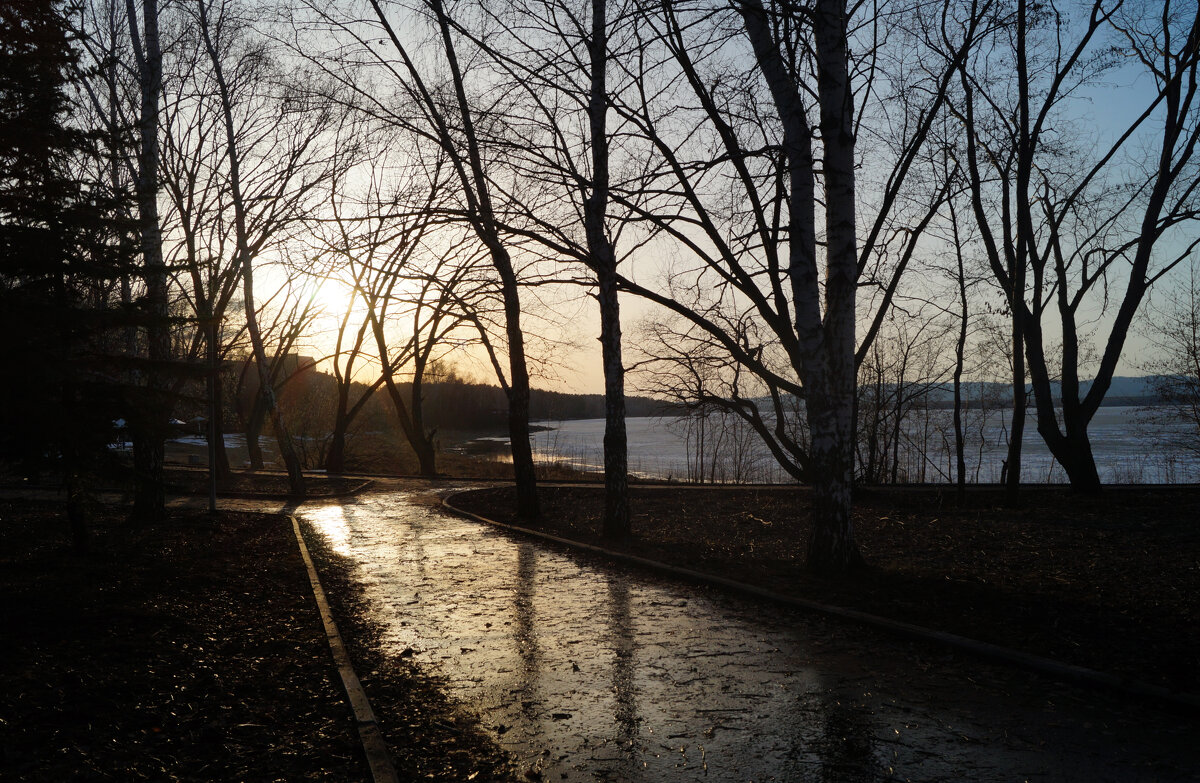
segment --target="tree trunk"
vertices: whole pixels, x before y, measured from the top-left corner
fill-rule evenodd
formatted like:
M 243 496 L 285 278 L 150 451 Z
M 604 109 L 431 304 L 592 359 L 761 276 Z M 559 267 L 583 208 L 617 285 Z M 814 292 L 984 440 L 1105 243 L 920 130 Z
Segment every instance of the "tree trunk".
M 207 365 L 206 386 L 208 405 L 206 428 L 208 474 L 208 504 L 210 513 L 216 513 L 218 474 L 217 456 L 219 432 L 217 421 L 217 412 L 219 405 L 217 390 L 219 385 L 217 375 L 215 325 L 212 317 L 210 305 L 205 305 L 205 328 L 206 360 Z
M 418 461 L 418 468 L 421 475 L 428 478 L 436 477 L 436 460 L 431 438 L 427 437 L 425 433 L 417 430 L 409 410 L 403 399 L 401 392 L 389 373 L 386 378 L 385 384 L 399 423 L 407 441 L 412 449 Z
M 620 318 L 616 281 L 613 274 L 600 273 L 599 278 L 599 299 L 600 303 L 602 356 L 605 384 L 605 427 L 604 442 L 605 502 L 603 533 L 608 538 L 625 538 L 631 534 L 631 515 L 628 486 L 628 456 Z
M 338 409 L 324 465 L 327 474 L 339 475 L 345 472 L 345 445 L 347 424 L 344 410 Z
M 820 118 L 823 143 L 826 207 L 827 266 L 821 364 L 825 372 L 817 374 L 818 401 L 810 398 L 809 424 L 812 431 L 814 475 L 813 498 L 813 532 L 807 559 L 810 569 L 824 573 L 843 573 L 863 564 L 851 527 L 853 456 L 853 416 L 856 385 L 855 320 L 858 268 L 855 216 L 856 205 L 852 94 L 848 68 L 846 0 L 818 0 L 813 19 L 817 53 Z
M 956 345 L 956 360 L 953 381 L 953 423 L 955 436 L 956 478 L 956 495 L 960 507 L 965 499 L 966 473 L 965 450 L 965 439 L 962 412 L 962 378 L 964 366 L 965 347 L 967 332 L 967 322 L 964 298 L 963 303 L 964 307 L 960 330 Z
M 418 464 L 420 473 L 423 477 L 431 478 L 436 477 L 436 453 L 431 442 L 431 439 L 421 438 L 418 446 L 414 448 L 414 452 L 418 460 Z
M 844 446 L 850 436 L 851 424 L 849 412 L 851 408 L 845 401 L 831 401 L 832 405 L 812 404 L 808 418 L 812 436 L 811 454 L 813 469 L 811 508 L 813 524 L 807 552 L 807 567 L 814 572 L 833 575 L 841 574 L 861 566 L 863 561 L 854 536 L 850 511 L 852 506 L 852 453 Z
M 898 484 L 899 459 L 900 445 L 904 412 L 901 386 L 897 384 L 895 391 L 897 397 L 894 412 L 892 431 L 890 479 L 891 484 Z
M 66 510 L 72 542 L 71 547 L 73 551 L 80 554 L 87 553 L 90 547 L 90 531 L 87 512 L 87 497 L 80 475 L 72 463 L 74 459 L 69 459 L 65 469 L 65 476 Z
M 214 392 L 213 431 L 215 450 L 216 474 L 219 481 L 228 480 L 231 476 L 231 467 L 224 437 L 226 430 L 224 419 L 224 391 L 219 377 L 216 376 Z
M 956 477 L 956 493 L 958 506 L 964 505 L 966 480 L 965 441 L 962 417 L 962 378 L 964 370 L 966 344 L 968 335 L 968 303 L 964 261 L 961 238 L 958 232 L 958 222 L 953 199 L 949 204 L 951 216 L 951 224 L 956 252 L 958 289 L 961 312 L 959 328 L 955 349 L 955 365 L 953 379 L 953 423 L 955 435 Z
M 142 411 L 130 417 L 130 429 L 134 467 L 134 502 L 129 519 L 136 522 L 160 521 L 165 514 L 165 489 L 164 482 L 165 442 L 161 428 L 155 427 L 151 421 L 152 412 L 147 404 Z
M 147 335 L 149 363 L 144 390 L 145 398 L 137 402 L 139 410 L 129 417 L 134 431 L 135 490 L 132 517 L 138 521 L 157 521 L 165 515 L 164 470 L 166 426 L 169 412 L 166 396 L 167 383 L 164 376 L 170 357 L 170 337 L 167 321 L 167 276 L 162 254 L 157 201 L 157 188 L 159 157 L 158 132 L 159 96 L 161 85 L 161 60 L 157 0 L 143 0 L 143 32 L 144 51 L 139 58 L 140 120 L 139 180 L 137 185 L 140 239 L 147 293 Z M 134 41 L 138 40 L 136 19 L 130 2 L 130 26 Z
M 1063 410 L 1065 436 L 1059 431 L 1056 423 L 1043 427 L 1039 417 L 1039 432 L 1048 445 L 1052 455 L 1064 469 L 1072 489 L 1083 494 L 1096 495 L 1103 491 L 1087 431 L 1087 422 L 1079 410 Z
M 411 386 L 411 402 L 410 406 L 414 430 L 418 435 L 419 447 L 414 448 L 422 475 L 431 478 L 436 476 L 436 452 L 434 446 L 434 436 L 437 430 L 426 431 L 424 422 L 423 409 L 424 398 L 423 393 L 423 381 L 428 359 L 428 351 L 417 355 L 414 360 L 414 371 Z M 433 347 L 431 342 L 426 347 Z
M 394 380 L 392 362 L 388 357 L 387 342 L 383 329 L 383 313 L 376 313 L 373 302 L 368 302 L 368 316 L 373 334 L 375 338 L 380 362 L 382 366 L 384 383 L 403 433 L 418 460 L 420 475 L 430 478 L 436 476 L 435 455 L 431 439 L 422 429 L 423 425 L 419 415 L 420 401 L 414 396 L 420 393 L 420 384 L 413 385 L 415 416 L 404 401 L 402 393 Z
M 764 8 L 757 0 L 747 0 L 737 5 L 782 125 L 789 186 L 788 209 L 791 228 L 788 276 L 792 297 L 799 357 L 797 371 L 807 392 L 806 405 L 811 437 L 812 513 L 813 532 L 808 551 L 808 566 L 815 571 L 832 574 L 845 572 L 862 563 L 850 522 L 854 448 L 854 414 L 856 390 L 855 332 L 855 299 L 858 279 L 855 210 L 853 107 L 848 70 L 846 5 L 844 0 L 818 0 L 811 16 L 816 46 L 821 131 L 824 155 L 826 238 L 826 272 L 823 309 L 816 250 L 813 136 L 793 74 L 785 64 Z
M 289 432 L 279 410 L 271 383 L 269 367 L 267 363 L 264 346 L 253 309 L 252 282 L 252 274 L 248 260 L 244 271 L 247 326 L 254 349 L 264 407 L 270 417 L 280 455 L 283 457 L 289 479 L 290 495 L 294 498 L 303 498 L 306 494 L 306 486 L 300 462 L 292 444 Z
M 1009 292 L 1012 321 L 1013 383 L 1013 405 L 1011 435 L 1007 465 L 1008 469 L 1006 491 L 1010 504 L 1018 500 L 1021 477 L 1021 460 L 1026 411 L 1024 339 L 1022 316 L 1025 298 L 1026 276 L 1032 232 L 1032 224 L 1029 214 L 1029 183 L 1032 165 L 1032 150 L 1030 144 L 1029 82 L 1026 58 L 1026 0 L 1018 0 L 1017 43 L 1018 115 L 1019 126 L 1016 183 L 1017 236 L 1015 253 L 1010 270 L 1011 288 Z
M 345 467 L 345 443 L 349 422 L 348 408 L 349 384 L 344 382 L 339 383 L 334 425 L 331 435 L 330 445 L 325 459 L 324 468 L 328 474 L 343 474 Z
M 535 521 L 540 518 L 540 505 L 529 428 L 530 386 L 520 321 L 520 309 L 517 283 L 506 250 L 503 254 L 506 262 L 500 270 L 502 276 L 510 371 L 508 425 L 517 496 L 517 515 L 522 520 Z
M 615 250 L 606 233 L 606 215 L 609 196 L 609 149 L 606 125 L 608 98 L 606 85 L 607 41 L 606 0 L 592 0 L 592 34 L 590 44 L 590 86 L 588 107 L 593 175 L 591 191 L 584 203 L 585 230 L 590 263 L 597 276 L 601 327 L 602 364 L 605 382 L 605 429 L 604 440 L 605 507 L 602 529 L 607 538 L 627 538 L 631 533 L 628 488 L 628 458 L 619 301 L 617 286 Z

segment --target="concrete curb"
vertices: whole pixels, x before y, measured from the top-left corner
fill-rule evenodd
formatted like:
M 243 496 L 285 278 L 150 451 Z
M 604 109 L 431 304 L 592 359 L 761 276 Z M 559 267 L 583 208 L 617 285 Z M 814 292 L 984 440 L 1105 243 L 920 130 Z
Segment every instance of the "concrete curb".
M 943 645 L 995 662 L 1016 667 L 1068 683 L 1096 688 L 1124 696 L 1132 696 L 1190 715 L 1200 714 L 1200 694 L 1177 693 L 1159 686 L 1027 653 L 1017 650 L 864 612 L 779 593 L 726 578 L 625 553 L 531 529 L 492 520 L 454 506 L 451 501 L 459 492 L 442 499 L 442 506 L 450 512 L 469 519 L 523 535 L 557 543 L 572 548 L 598 554 L 613 560 L 702 584 L 717 586 L 782 605 L 873 627 L 906 638 Z
M 333 617 L 314 564 L 306 545 L 297 518 L 289 513 L 286 517 L 291 520 L 301 555 L 305 564 L 332 655 L 354 716 L 363 750 L 370 767 L 374 783 L 399 783 L 398 777 L 367 696 L 354 669 Z

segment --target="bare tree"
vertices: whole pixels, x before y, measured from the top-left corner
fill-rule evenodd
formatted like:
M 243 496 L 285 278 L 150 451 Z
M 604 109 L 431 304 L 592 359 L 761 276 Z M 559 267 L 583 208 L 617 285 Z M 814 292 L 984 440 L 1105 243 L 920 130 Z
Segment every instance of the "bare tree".
M 208 432 L 210 463 L 214 480 L 227 478 L 231 469 L 225 447 L 222 397 L 223 387 L 219 382 L 220 367 L 238 334 L 225 335 L 224 323 L 229 306 L 242 285 L 242 269 L 235 257 L 232 233 L 228 229 L 223 122 L 218 93 L 203 37 L 189 14 L 183 14 L 173 47 L 173 55 L 165 71 L 161 168 L 163 185 L 167 196 L 165 216 L 167 258 L 182 292 L 190 303 L 197 327 L 187 354 L 204 353 L 208 374 Z
M 283 452 L 278 431 L 274 430 L 274 418 L 271 414 L 270 404 L 297 375 L 312 369 L 309 365 L 300 366 L 298 350 L 307 334 L 311 331 L 317 313 L 313 293 L 317 280 L 291 272 L 282 280 L 277 288 L 259 302 L 256 309 L 264 355 L 268 356 L 266 371 L 269 386 L 264 388 L 259 364 L 252 345 L 242 344 L 231 349 L 241 348 L 241 357 L 233 392 L 235 409 L 245 436 L 251 470 L 262 470 L 266 465 L 260 440 L 269 419 L 282 457 Z M 236 300 L 232 306 L 248 320 L 241 302 Z
M 858 447 L 857 474 L 863 483 L 924 481 L 927 467 L 931 464 L 930 429 L 937 429 L 929 403 L 931 396 L 943 386 L 947 376 L 954 372 L 943 356 L 944 339 L 949 330 L 940 309 L 928 305 L 919 310 L 893 312 L 874 342 L 866 359 L 859 367 L 858 401 L 856 406 Z
M 229 263 L 240 271 L 247 329 L 258 367 L 259 382 L 295 495 L 304 495 L 304 477 L 283 418 L 278 413 L 254 297 L 254 269 L 256 260 L 268 249 L 279 246 L 318 207 L 321 191 L 356 160 L 359 149 L 344 115 L 311 88 L 309 74 L 285 74 L 265 39 L 251 35 L 244 14 L 249 12 L 233 3 L 216 0 L 197 0 L 188 6 L 202 42 L 213 89 L 213 108 L 218 119 L 214 135 L 223 164 L 219 186 L 223 211 L 217 218 L 233 237 Z
M 487 163 L 477 126 L 479 107 L 469 98 L 466 76 L 457 51 L 453 22 L 441 0 L 426 0 L 419 9 L 431 22 L 449 80 L 447 97 L 431 84 L 408 47 L 399 37 L 379 0 L 370 0 L 377 24 L 371 38 L 377 38 L 381 29 L 391 43 L 400 63 L 382 63 L 415 109 L 414 116 L 405 116 L 378 104 L 379 98 L 360 95 L 371 110 L 435 144 L 448 159 L 466 205 L 460 216 L 484 246 L 501 285 L 505 311 L 504 328 L 509 380 L 501 382 L 509 402 L 508 425 L 517 493 L 518 515 L 528 520 L 541 516 L 529 429 L 529 376 L 521 318 L 520 282 L 495 211 Z M 353 35 L 346 23 L 331 19 L 324 9 L 312 9 L 320 17 Z M 369 39 L 359 38 L 375 58 Z
M 856 365 L 864 359 L 888 312 L 924 232 L 946 199 L 946 184 L 934 184 L 931 196 L 918 202 L 905 199 L 932 124 L 943 109 L 954 68 L 920 69 L 920 89 L 903 85 L 902 67 L 885 98 L 895 99 L 893 112 L 883 111 L 884 69 L 876 67 L 887 49 L 880 45 L 904 17 L 855 6 L 866 17 L 858 23 L 845 3 L 825 0 L 799 6 L 745 1 L 732 6 L 746 38 L 733 37 L 722 9 L 705 4 L 660 3 L 646 19 L 646 52 L 626 66 L 639 72 L 640 95 L 615 107 L 650 140 L 662 163 L 653 186 L 676 196 L 676 209 L 670 216 L 644 214 L 699 262 L 700 270 L 679 274 L 668 292 L 625 278 L 621 285 L 679 315 L 729 357 L 731 376 L 764 386 L 766 394 L 737 394 L 727 401 L 812 487 L 814 529 L 807 558 L 817 571 L 844 572 L 862 562 L 850 525 Z M 868 199 L 856 187 L 856 138 L 870 133 L 877 154 L 886 151 L 889 165 Z M 856 342 L 858 287 L 877 291 L 862 341 Z M 651 43 L 665 50 L 678 70 L 678 91 L 655 69 Z M 976 34 L 973 23 L 955 31 L 954 20 L 941 19 L 947 37 L 964 53 Z M 789 418 L 796 399 L 803 399 L 809 443 L 796 442 Z M 851 37 L 868 49 L 861 59 L 850 59 Z M 855 216 L 869 213 L 861 245 Z M 753 70 L 742 70 L 748 44 Z M 763 397 L 770 400 L 767 412 L 759 409 Z M 890 56 L 906 56 L 898 45 Z
M 320 252 L 331 259 L 331 266 L 344 280 L 348 278 L 363 312 L 344 371 L 338 358 L 343 352 L 342 340 L 353 306 L 343 315 L 334 362 L 340 393 L 328 470 L 341 470 L 346 429 L 380 385 L 386 389 L 401 429 L 416 456 L 422 476 L 436 476 L 435 430 L 426 426 L 424 412 L 424 382 L 427 369 L 436 362 L 465 318 L 459 306 L 469 299 L 463 282 L 473 273 L 474 259 L 455 244 L 436 251 L 422 243 L 436 215 L 432 205 L 441 193 L 440 167 L 433 166 L 427 182 L 422 182 L 419 164 L 409 193 L 390 190 L 384 181 L 394 179 L 404 183 L 405 177 L 383 165 L 372 165 L 370 172 L 359 172 L 368 184 L 360 208 L 350 211 L 345 204 L 335 203 L 329 233 Z M 353 360 L 360 354 L 366 334 L 373 336 L 378 375 L 351 407 L 347 401 Z M 409 375 L 407 400 L 399 379 L 402 368 Z
M 356 273 L 349 282 L 338 276 L 325 279 L 321 286 L 346 286 L 350 291 L 343 311 L 339 314 L 334 347 L 328 359 L 332 367 L 336 388 L 336 396 L 333 402 L 334 414 L 329 443 L 322 466 L 330 474 L 342 474 L 345 470 L 347 438 L 352 423 L 365 407 L 384 380 L 381 374 L 352 401 L 351 396 L 355 386 L 357 362 L 370 359 L 364 351 L 369 320 L 359 318 L 357 325 L 352 321 L 359 306 L 358 287 L 361 281 L 361 273 Z
M 630 534 L 627 439 L 625 420 L 625 378 L 617 269 L 628 253 L 646 241 L 641 237 L 618 253 L 618 240 L 630 230 L 627 209 L 614 215 L 613 180 L 627 199 L 644 200 L 644 195 L 626 189 L 630 172 L 636 177 L 638 164 L 623 122 L 610 123 L 611 96 L 630 88 L 629 76 L 610 66 L 610 60 L 626 56 L 637 43 L 631 31 L 638 21 L 634 6 L 627 2 L 555 0 L 534 4 L 511 2 L 482 7 L 483 18 L 475 30 L 456 26 L 474 47 L 487 54 L 507 97 L 502 106 L 493 106 L 495 138 L 488 143 L 504 150 L 511 178 L 492 178 L 504 227 L 515 243 L 528 242 L 552 261 L 585 265 L 599 307 L 601 358 L 605 387 L 605 423 L 604 446 L 605 503 L 602 526 L 605 536 L 622 538 Z M 610 71 L 621 78 L 612 84 Z
M 1193 3 L 1093 2 L 1078 12 L 1061 4 L 1018 1 L 1013 8 L 1002 6 L 984 13 L 993 32 L 961 70 L 961 100 L 954 105 L 964 128 L 965 155 L 975 218 L 992 272 L 1011 309 L 1014 356 L 1013 449 L 1020 442 L 1024 400 L 1023 361 L 1027 361 L 1037 410 L 1038 431 L 1076 489 L 1098 492 L 1100 485 L 1087 428 L 1107 393 L 1135 316 L 1150 287 L 1190 254 L 1198 243 L 1188 232 L 1198 215 L 1196 197 L 1200 176 L 1195 157 L 1200 131 L 1197 98 L 1200 57 L 1200 9 Z M 1141 68 L 1141 110 L 1108 138 L 1092 139 L 1069 121 L 1078 94 L 1111 72 L 1113 46 L 1122 47 Z M 1090 387 L 1085 388 L 1088 331 L 1102 314 L 1110 318 Z M 1019 463 L 1009 457 L 1009 482 L 1019 481 Z M 1054 380 L 1061 379 L 1061 399 L 1055 397 Z M 1060 333 L 1061 352 L 1053 349 Z

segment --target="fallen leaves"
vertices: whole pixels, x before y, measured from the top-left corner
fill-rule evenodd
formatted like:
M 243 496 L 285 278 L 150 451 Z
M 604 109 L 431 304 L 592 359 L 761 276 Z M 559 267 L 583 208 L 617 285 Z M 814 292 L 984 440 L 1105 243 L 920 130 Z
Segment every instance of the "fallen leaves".
M 28 508 L 28 513 L 7 518 L 0 541 L 6 557 L 22 559 L 28 567 L 19 572 L 0 568 L 0 589 L 22 593 L 25 607 L 19 618 L 0 608 L 0 622 L 21 630 L 0 652 L 0 712 L 11 718 L 0 739 L 0 764 L 7 780 L 77 779 L 87 769 L 94 778 L 130 780 L 265 780 L 354 779 L 363 775 L 342 699 L 328 677 L 328 652 L 290 530 L 277 516 L 227 513 L 215 521 L 181 515 L 154 526 L 128 527 L 118 509 L 96 520 L 94 553 L 86 559 L 68 558 L 51 547 L 36 551 L 57 534 L 53 509 Z M 37 673 L 37 689 L 19 684 L 29 670 Z

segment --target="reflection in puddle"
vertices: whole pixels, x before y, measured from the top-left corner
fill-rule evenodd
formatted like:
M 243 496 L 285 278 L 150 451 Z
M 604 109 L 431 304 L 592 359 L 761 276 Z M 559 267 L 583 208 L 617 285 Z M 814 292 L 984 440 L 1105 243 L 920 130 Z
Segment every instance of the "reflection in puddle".
M 541 704 L 536 692 L 539 670 L 539 652 L 533 603 L 537 553 L 533 544 L 529 542 L 518 542 L 517 549 L 516 588 L 513 593 L 513 607 L 512 640 L 521 662 L 517 670 L 519 674 L 514 694 L 519 697 L 523 714 L 529 718 L 537 718 Z
M 639 723 L 635 677 L 636 667 L 635 658 L 636 644 L 632 628 L 634 619 L 630 612 L 629 587 L 622 578 L 610 577 L 608 581 L 609 602 L 608 629 L 613 656 L 612 665 L 612 689 L 615 699 L 614 722 L 623 746 L 632 747 L 638 733 Z
M 1159 763 L 1155 780 L 1186 780 L 1186 761 L 1170 768 L 1161 762 L 1191 754 L 1187 728 L 1160 720 L 1125 721 L 1119 741 L 1095 735 L 1096 707 L 1060 690 L 1048 709 L 1045 684 L 1016 673 L 971 664 L 973 679 L 913 659 L 921 652 L 887 637 L 617 568 L 447 516 L 396 495 L 365 496 L 345 507 L 300 509 L 338 552 L 355 558 L 358 577 L 384 631 L 382 643 L 444 674 L 455 695 L 473 710 L 532 779 L 649 781 L 882 780 L 1135 780 L 1147 757 Z

